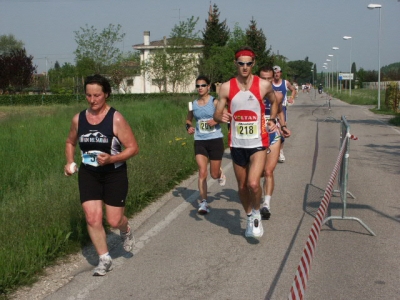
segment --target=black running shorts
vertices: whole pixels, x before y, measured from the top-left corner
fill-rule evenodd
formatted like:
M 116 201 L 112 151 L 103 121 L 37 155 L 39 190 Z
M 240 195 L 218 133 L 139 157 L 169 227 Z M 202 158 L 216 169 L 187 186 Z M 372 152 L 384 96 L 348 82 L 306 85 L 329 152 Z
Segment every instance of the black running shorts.
M 86 169 L 83 164 L 79 167 L 78 178 L 81 203 L 91 200 L 102 200 L 105 204 L 116 207 L 125 207 L 125 203 L 128 191 L 128 181 L 126 164 L 110 172 L 97 172 Z
M 249 164 L 251 155 L 259 151 L 262 151 L 266 150 L 266 147 L 248 148 L 236 148 L 232 147 L 230 148 L 231 152 L 231 156 L 234 163 L 240 166 L 244 167 L 248 165 Z
M 207 157 L 211 160 L 222 160 L 222 158 L 224 151 L 224 147 L 223 138 L 215 138 L 217 139 L 203 140 L 195 140 L 194 145 L 195 155 L 199 155 L 197 154 L 203 155 Z

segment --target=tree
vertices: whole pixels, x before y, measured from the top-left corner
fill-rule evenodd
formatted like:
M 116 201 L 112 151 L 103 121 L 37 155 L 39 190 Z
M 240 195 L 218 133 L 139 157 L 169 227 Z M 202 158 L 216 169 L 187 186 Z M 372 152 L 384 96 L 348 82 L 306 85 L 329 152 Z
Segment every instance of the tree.
M 252 48 L 256 55 L 256 65 L 253 72 L 257 73 L 259 69 L 263 66 L 267 64 L 272 65 L 273 61 L 273 57 L 270 54 L 271 48 L 267 49 L 267 39 L 263 33 L 262 29 L 258 29 L 256 21 L 252 18 L 249 25 L 248 29 L 246 31 L 246 44 Z
M 165 49 L 166 48 L 155 51 L 154 54 L 148 59 L 150 60 L 146 61 L 142 67 L 143 71 L 152 79 L 153 84 L 156 84 L 160 91 L 167 92 L 167 75 L 169 70 L 169 66 L 167 62 L 168 58 Z
M 310 70 L 312 69 L 313 63 L 308 61 L 308 57 L 307 56 L 304 60 L 290 61 L 288 63 L 289 70 L 288 77 L 289 75 L 292 79 L 292 80 L 297 82 L 301 84 L 301 83 L 305 83 L 310 82 L 310 76 L 312 76 L 312 74 Z
M 92 73 L 105 73 L 108 67 L 116 63 L 122 57 L 122 52 L 116 45 L 117 43 L 122 42 L 125 35 L 125 33 L 121 33 L 121 25 L 116 25 L 110 24 L 99 33 L 93 26 L 89 27 L 86 23 L 86 27 L 81 27 L 79 31 L 74 31 L 75 35 L 75 40 L 78 46 L 74 53 L 76 57 L 75 60 L 78 65 L 79 62 L 81 66 L 85 66 L 84 70 L 79 67 L 78 71 L 86 71 L 84 73 L 79 75 L 86 76 L 89 69 L 85 69 L 85 68 L 89 66 L 93 68 Z
M 36 69 L 37 67 L 33 65 L 33 56 L 28 56 L 25 49 L 13 50 L 8 54 L 0 55 L 0 88 L 9 92 L 20 92 L 24 88 L 28 87 L 32 80 L 33 74 L 36 73 Z
M 1 35 L 0 38 L 0 55 L 4 55 L 9 54 L 14 50 L 21 50 L 24 48 L 24 44 L 22 41 L 18 40 L 11 34 L 7 35 Z
M 79 91 L 80 83 L 78 87 L 77 83 L 79 82 L 77 78 L 77 68 L 70 63 L 64 63 L 61 67 L 57 61 L 53 68 L 48 71 L 48 75 L 49 81 L 50 91 L 55 94 L 72 94 Z
M 179 22 L 179 25 L 175 25 L 171 31 L 169 43 L 166 49 L 168 58 L 167 63 L 169 67 L 167 78 L 168 84 L 170 84 L 172 88 L 172 92 L 176 92 L 176 87 L 179 85 L 186 87 L 193 81 L 193 77 L 195 76 L 198 63 L 198 56 L 194 51 L 194 45 L 202 43 L 199 37 L 199 32 L 195 32 L 195 28 L 199 18 L 195 19 L 193 16 L 185 21 Z
M 354 75 L 354 80 L 351 80 L 351 85 L 352 89 L 354 89 L 356 80 L 358 80 L 357 75 L 357 71 L 355 62 L 353 62 L 351 66 L 351 73 L 355 74 Z
M 140 73 L 140 55 L 137 51 L 136 53 L 128 53 L 119 61 L 114 65 L 110 67 L 109 73 L 111 77 L 111 82 L 113 87 L 119 91 L 122 89 L 125 94 L 128 90 L 129 86 L 127 80 L 128 77 L 131 77 Z
M 229 38 L 230 33 L 229 29 L 226 25 L 226 20 L 222 22 L 219 21 L 219 15 L 220 17 L 219 9 L 215 3 L 211 12 L 211 6 L 210 9 L 209 16 L 206 22 L 206 26 L 203 32 L 202 31 L 203 37 L 203 44 L 204 46 L 203 51 L 203 55 L 204 59 L 208 59 L 212 55 L 211 50 L 212 52 L 212 47 L 217 46 L 221 47 L 225 46 Z

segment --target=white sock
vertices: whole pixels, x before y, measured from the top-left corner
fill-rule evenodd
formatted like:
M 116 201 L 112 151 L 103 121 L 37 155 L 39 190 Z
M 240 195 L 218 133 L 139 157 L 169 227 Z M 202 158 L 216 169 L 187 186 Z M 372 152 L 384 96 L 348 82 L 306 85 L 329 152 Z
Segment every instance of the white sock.
M 111 258 L 109 254 L 109 252 L 106 253 L 101 255 L 98 257 L 102 260 L 106 258 Z
M 260 214 L 260 210 L 254 210 L 253 208 L 253 215 L 259 215 Z
M 270 207 L 270 205 L 271 195 L 266 195 L 264 198 L 264 205 L 268 207 L 269 209 Z

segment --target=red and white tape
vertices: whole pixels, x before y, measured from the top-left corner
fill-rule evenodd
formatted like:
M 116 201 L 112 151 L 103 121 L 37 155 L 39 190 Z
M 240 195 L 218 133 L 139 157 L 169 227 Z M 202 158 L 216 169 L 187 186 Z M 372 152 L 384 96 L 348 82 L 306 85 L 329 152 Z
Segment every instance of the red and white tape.
M 295 276 L 288 299 L 292 300 L 293 299 L 300 300 L 304 298 L 307 281 L 309 277 L 309 272 L 319 236 L 325 215 L 328 208 L 331 197 L 332 196 L 333 186 L 341 164 L 348 140 L 349 139 L 344 139 L 335 165 L 324 193 L 324 195 L 320 205 L 309 235 L 299 264 Z

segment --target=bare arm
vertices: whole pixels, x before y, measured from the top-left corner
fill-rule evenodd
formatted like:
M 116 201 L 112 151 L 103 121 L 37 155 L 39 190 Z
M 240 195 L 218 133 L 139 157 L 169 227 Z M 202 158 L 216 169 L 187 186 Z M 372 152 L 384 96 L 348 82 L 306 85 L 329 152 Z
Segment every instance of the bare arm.
M 66 159 L 67 163 L 64 167 L 64 171 L 65 175 L 69 176 L 73 174 L 70 170 L 70 166 L 74 161 L 74 156 L 77 142 L 78 138 L 78 124 L 79 114 L 76 114 L 73 118 L 71 122 L 70 130 L 66 141 L 65 152 Z
M 279 101 L 277 97 L 277 95 L 273 89 L 271 83 L 265 80 L 261 80 L 263 81 L 260 81 L 260 90 L 263 98 L 266 98 L 265 97 L 269 100 L 271 104 L 270 111 L 270 118 L 267 123 L 269 130 L 275 130 L 276 126 L 276 124 L 274 121 L 278 115 Z
M 186 117 L 186 126 L 188 125 L 191 127 L 187 128 L 187 132 L 190 134 L 194 134 L 195 131 L 195 127 L 194 129 L 192 122 L 194 115 L 193 116 L 193 111 L 189 111 L 189 109 Z
M 231 114 L 226 110 L 226 106 L 229 94 L 229 82 L 226 82 L 221 85 L 219 96 L 219 99 L 217 103 L 215 112 L 213 117 L 214 121 L 218 122 L 219 123 L 227 123 L 229 122 L 231 118 Z
M 110 155 L 106 153 L 99 154 L 97 158 L 98 164 L 103 165 L 110 164 L 125 161 L 139 153 L 139 147 L 135 137 L 130 126 L 126 120 L 119 111 L 115 112 L 113 122 L 114 134 L 121 142 L 125 149 L 121 153 L 114 155 Z
M 297 92 L 294 86 L 288 81 L 287 82 L 287 86 L 290 91 L 291 91 L 291 95 L 288 100 L 289 103 L 293 103 L 294 99 L 296 96 Z

